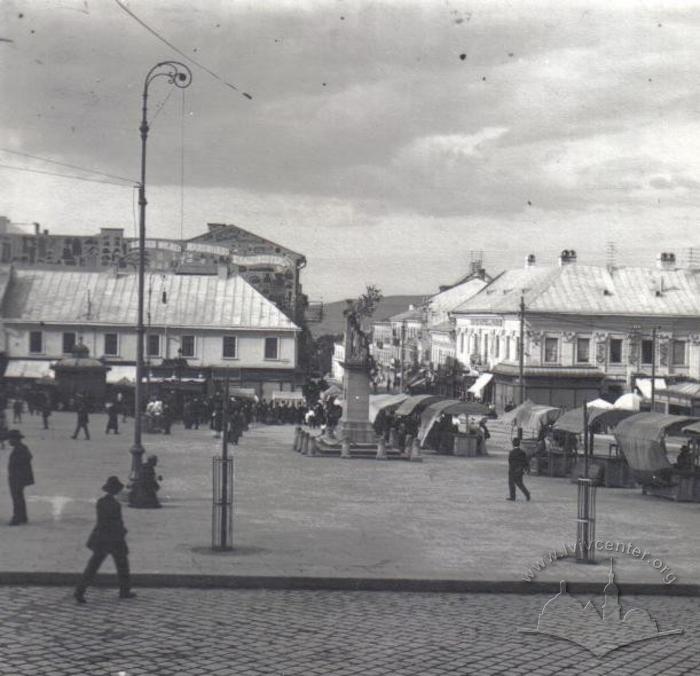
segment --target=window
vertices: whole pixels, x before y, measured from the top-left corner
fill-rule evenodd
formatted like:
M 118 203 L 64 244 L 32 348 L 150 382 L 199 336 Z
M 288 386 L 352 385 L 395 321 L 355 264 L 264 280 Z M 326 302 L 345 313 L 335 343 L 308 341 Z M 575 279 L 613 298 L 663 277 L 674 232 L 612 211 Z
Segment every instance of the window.
M 504 359 L 506 360 L 510 360 L 510 354 L 511 350 L 510 348 L 511 344 L 511 340 L 510 337 L 506 337 L 505 340 L 505 350 Z
M 181 338 L 181 344 L 180 348 L 182 357 L 195 357 L 195 336 L 191 335 L 183 335 Z
M 76 334 L 73 332 L 64 332 L 62 338 L 62 346 L 63 344 L 62 352 L 65 354 L 71 354 L 75 348 L 76 342 Z
M 149 334 L 147 337 L 147 356 L 159 356 L 160 352 L 160 335 L 156 334 Z
M 590 338 L 577 338 L 577 349 L 576 358 L 577 362 L 582 362 L 586 363 L 590 361 Z
M 622 339 L 612 338 L 614 339 L 610 339 L 609 348 L 609 360 L 611 364 L 622 364 Z
M 222 354 L 223 358 L 237 358 L 237 340 L 235 336 L 224 336 L 222 343 Z
M 484 335 L 483 340 L 483 353 L 485 358 L 488 358 L 489 354 L 489 339 L 488 335 Z
M 545 337 L 544 354 L 544 359 L 545 363 L 556 363 L 558 360 L 558 339 L 551 337 Z
M 677 366 L 684 366 L 686 363 L 686 356 L 685 358 L 686 350 L 686 345 L 685 341 L 677 340 L 672 340 L 672 365 Z
M 642 364 L 652 364 L 654 355 L 654 346 L 652 340 L 642 340 L 641 344 L 642 360 Z
M 494 338 L 493 349 L 493 355 L 495 359 L 498 359 L 500 355 L 500 344 L 501 340 L 498 336 Z
M 29 353 L 43 353 L 43 335 L 41 331 L 32 331 L 29 335 Z
M 118 345 L 118 337 L 116 333 L 107 333 L 104 337 L 104 354 L 110 356 L 116 356 L 119 354 Z
M 264 354 L 264 358 L 267 360 L 274 360 L 278 359 L 278 337 L 265 337 Z
M 464 353 L 465 338 L 465 334 L 461 332 L 460 337 L 460 352 L 463 353 Z

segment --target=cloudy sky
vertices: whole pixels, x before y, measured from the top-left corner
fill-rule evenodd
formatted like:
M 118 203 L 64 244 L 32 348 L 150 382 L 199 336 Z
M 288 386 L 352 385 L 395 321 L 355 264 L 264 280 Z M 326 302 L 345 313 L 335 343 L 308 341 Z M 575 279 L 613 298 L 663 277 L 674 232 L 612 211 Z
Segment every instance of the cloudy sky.
M 207 222 L 235 223 L 304 253 L 309 260 L 303 283 L 311 298 L 329 301 L 355 294 L 371 281 L 388 293 L 428 293 L 466 272 L 472 251 L 483 251 L 489 272 L 517 265 L 532 251 L 543 264 L 553 262 L 561 248 L 576 248 L 582 262 L 604 263 L 609 242 L 615 244 L 617 263 L 652 264 L 656 251 L 671 250 L 683 259 L 692 245 L 700 252 L 700 2 L 534 1 L 488 2 L 331 0 L 4 0 L 0 5 L 0 213 L 21 224 L 37 221 L 54 232 L 91 233 L 106 225 L 134 232 L 134 190 L 128 181 L 100 184 L 33 172 L 46 171 L 85 177 L 97 176 L 39 158 L 134 180 L 139 177 L 141 88 L 146 71 L 159 60 L 185 60 L 194 72 L 191 87 L 180 92 L 161 79 L 151 84 L 149 101 L 148 226 L 151 236 L 188 237 L 203 231 Z M 171 49 L 125 11 L 124 7 L 193 61 Z

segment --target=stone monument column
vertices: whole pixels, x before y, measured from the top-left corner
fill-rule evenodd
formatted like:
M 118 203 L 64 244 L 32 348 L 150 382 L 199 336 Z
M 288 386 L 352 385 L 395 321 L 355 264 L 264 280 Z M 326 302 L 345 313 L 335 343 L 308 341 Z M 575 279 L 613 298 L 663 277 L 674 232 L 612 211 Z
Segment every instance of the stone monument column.
M 369 420 L 370 366 L 369 343 L 367 337 L 361 329 L 358 318 L 352 306 L 352 301 L 348 301 L 348 306 L 345 312 L 346 321 L 345 334 L 345 359 L 342 365 L 344 369 L 344 378 L 343 385 L 345 405 L 343 414 L 339 423 L 337 432 L 340 439 L 349 441 L 351 445 L 374 445 L 376 441 L 373 427 Z

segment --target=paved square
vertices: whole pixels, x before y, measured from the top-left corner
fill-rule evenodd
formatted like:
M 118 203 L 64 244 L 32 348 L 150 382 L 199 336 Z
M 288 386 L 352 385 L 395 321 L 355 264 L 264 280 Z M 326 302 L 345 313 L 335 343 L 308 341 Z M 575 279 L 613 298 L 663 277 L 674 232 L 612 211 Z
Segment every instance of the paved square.
M 147 452 L 158 454 L 162 483 L 163 510 L 124 509 L 133 572 L 478 579 L 520 579 L 530 566 L 548 552 L 576 541 L 576 486 L 565 479 L 526 476 L 534 501 L 507 503 L 506 460 L 502 451 L 482 459 L 426 455 L 423 463 L 306 457 L 292 451 L 293 427 L 259 426 L 246 433 L 240 446 L 231 446 L 235 461 L 234 553 L 211 554 L 211 457 L 220 452 L 220 442 L 207 430 L 184 430 L 177 424 L 171 436 L 144 435 Z M 100 488 L 109 473 L 125 479 L 130 466 L 131 422 L 122 427 L 120 436 L 104 436 L 105 415 L 91 416 L 92 441 L 70 440 L 75 416 L 58 413 L 51 417 L 52 430 L 41 431 L 39 417 L 26 417 L 22 427 L 33 455 L 36 484 L 27 490 L 30 525 L 16 529 L 2 525 L 1 571 L 81 571 L 88 555 L 85 542 L 94 522 L 94 502 L 101 494 Z M 604 540 L 628 543 L 650 552 L 646 562 L 616 553 L 617 582 L 641 581 L 661 584 L 663 577 L 650 564 L 654 558 L 668 566 L 680 583 L 700 583 L 698 506 L 642 496 L 639 489 L 599 489 L 597 535 Z M 602 553 L 600 566 L 580 566 L 566 559 L 547 566 L 535 579 L 605 581 L 608 561 Z M 0 494 L 0 512 L 10 519 L 10 500 L 4 480 Z M 0 451 L 0 472 L 6 473 L 7 448 Z

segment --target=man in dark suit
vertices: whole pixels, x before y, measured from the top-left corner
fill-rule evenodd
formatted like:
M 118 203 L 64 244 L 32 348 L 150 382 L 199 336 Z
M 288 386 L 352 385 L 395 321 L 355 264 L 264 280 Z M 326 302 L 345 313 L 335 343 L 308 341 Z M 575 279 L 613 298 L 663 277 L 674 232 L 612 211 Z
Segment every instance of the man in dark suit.
M 8 431 L 7 438 L 12 448 L 8 461 L 8 480 L 13 506 L 13 515 L 9 525 L 14 526 L 25 524 L 28 522 L 24 492 L 25 487 L 34 484 L 34 479 L 31 462 L 32 456 L 27 447 L 21 441 L 24 437 L 19 430 L 13 429 Z
M 124 487 L 116 476 L 110 476 L 102 489 L 108 494 L 97 500 L 97 522 L 87 542 L 87 546 L 93 553 L 75 590 L 74 596 L 78 604 L 86 604 L 85 593 L 88 585 L 92 583 L 102 563 L 109 554 L 114 559 L 120 588 L 119 597 L 123 599 L 128 599 L 136 596 L 131 590 L 128 557 L 128 549 L 125 538 L 127 531 L 122 521 L 121 506 L 115 497 Z
M 520 438 L 512 438 L 512 444 L 513 448 L 509 454 L 508 463 L 509 461 L 509 472 L 508 479 L 510 496 L 506 499 L 510 501 L 515 501 L 516 497 L 516 485 L 525 496 L 528 502 L 531 498 L 530 494 L 523 482 L 523 476 L 525 471 L 529 472 L 529 459 L 526 453 L 520 447 Z
M 87 404 L 81 396 L 77 402 L 77 422 L 75 431 L 71 439 L 77 439 L 78 433 L 82 429 L 85 435 L 85 439 L 89 440 L 90 438 L 88 427 L 89 417 Z

